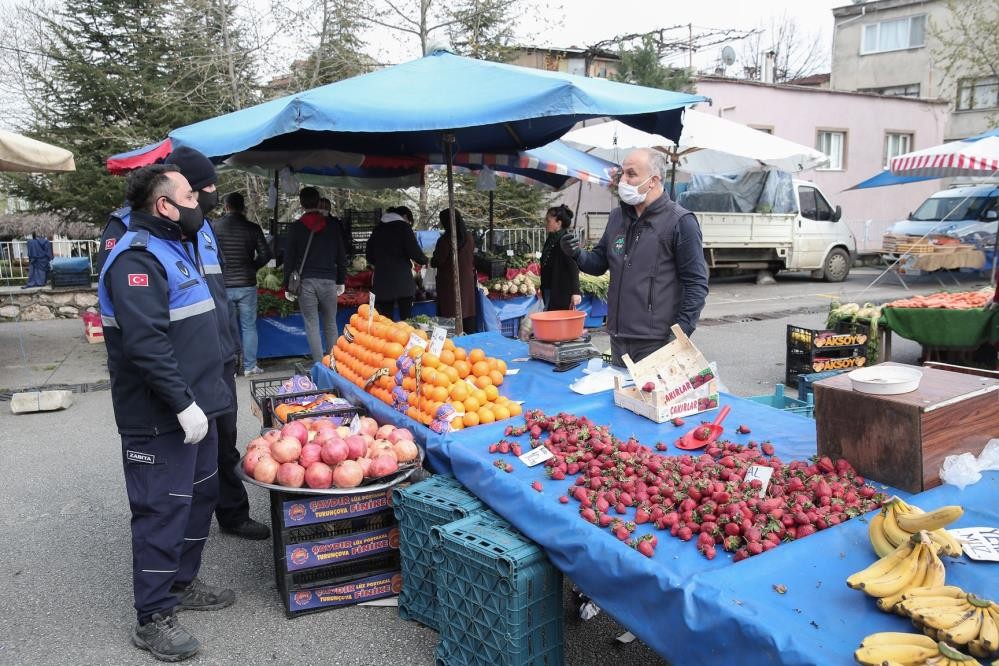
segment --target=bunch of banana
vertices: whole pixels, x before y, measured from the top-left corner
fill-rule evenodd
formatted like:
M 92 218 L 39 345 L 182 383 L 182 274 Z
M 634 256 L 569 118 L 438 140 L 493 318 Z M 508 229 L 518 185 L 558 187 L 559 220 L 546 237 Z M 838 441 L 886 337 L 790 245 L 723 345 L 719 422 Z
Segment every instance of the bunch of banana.
M 865 638 L 854 654 L 856 660 L 861 664 L 872 666 L 980 666 L 979 662 L 946 644 L 918 634 L 894 632 L 883 632 L 873 634 Z
M 945 586 L 930 590 L 912 590 L 913 594 L 904 595 L 897 607 L 899 612 L 912 618 L 913 624 L 931 638 L 966 647 L 969 652 L 976 657 L 987 658 L 999 651 L 999 607 L 996 603 L 979 597 L 952 586 Z
M 963 516 L 963 509 L 959 506 L 946 506 L 927 512 L 896 497 L 892 497 L 869 522 L 869 538 L 878 557 L 884 557 L 913 534 L 922 531 L 929 532 L 931 539 L 939 545 L 941 554 L 952 557 L 960 557 L 962 553 L 961 543 L 943 528 Z
M 912 535 L 887 555 L 863 570 L 852 575 L 847 580 L 847 584 L 850 588 L 861 590 L 871 596 L 878 598 L 878 608 L 886 612 L 892 612 L 905 593 L 914 588 L 933 587 L 943 586 L 945 582 L 945 569 L 937 554 L 938 547 L 925 531 Z

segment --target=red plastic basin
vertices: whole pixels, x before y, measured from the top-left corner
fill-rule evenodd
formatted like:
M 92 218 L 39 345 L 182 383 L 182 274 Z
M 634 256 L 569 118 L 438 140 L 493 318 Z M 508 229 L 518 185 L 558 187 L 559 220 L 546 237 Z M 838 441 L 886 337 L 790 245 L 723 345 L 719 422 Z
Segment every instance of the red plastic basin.
M 530 318 L 532 322 L 534 336 L 539 340 L 553 342 L 566 341 L 576 339 L 583 334 L 586 313 L 582 311 L 569 310 L 549 311 L 531 314 Z

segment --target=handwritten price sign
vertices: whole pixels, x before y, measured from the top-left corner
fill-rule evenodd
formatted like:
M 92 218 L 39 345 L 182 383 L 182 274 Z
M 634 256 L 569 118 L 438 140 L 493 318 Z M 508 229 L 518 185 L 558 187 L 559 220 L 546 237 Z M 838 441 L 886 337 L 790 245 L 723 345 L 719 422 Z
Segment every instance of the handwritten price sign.
M 972 527 L 970 528 L 960 528 L 948 530 L 954 537 L 961 541 L 964 553 L 972 560 L 999 562 L 999 527 Z

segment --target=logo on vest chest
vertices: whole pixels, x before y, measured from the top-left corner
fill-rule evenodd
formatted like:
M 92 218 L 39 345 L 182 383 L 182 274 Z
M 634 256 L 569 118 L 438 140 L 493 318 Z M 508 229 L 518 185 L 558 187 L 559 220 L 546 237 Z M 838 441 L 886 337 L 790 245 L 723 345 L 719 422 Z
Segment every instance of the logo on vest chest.
M 613 244 L 613 252 L 619 255 L 624 253 L 625 245 L 625 235 L 619 235 L 614 238 Z
M 189 277 L 190 273 L 189 269 L 183 261 L 177 261 L 176 264 L 178 268 L 184 277 Z

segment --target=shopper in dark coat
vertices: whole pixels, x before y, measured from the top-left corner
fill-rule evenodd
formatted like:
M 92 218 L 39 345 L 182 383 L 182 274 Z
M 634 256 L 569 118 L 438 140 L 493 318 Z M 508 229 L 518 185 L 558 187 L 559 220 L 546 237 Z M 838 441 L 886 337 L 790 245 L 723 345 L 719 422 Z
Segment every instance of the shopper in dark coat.
M 541 293 L 545 310 L 568 310 L 580 304 L 581 296 L 579 277 L 579 268 L 573 260 L 560 250 L 560 240 L 563 235 L 573 232 L 568 230 L 574 214 L 566 205 L 549 208 L 546 217 L 546 227 L 548 234 L 542 251 L 541 262 Z
M 366 260 L 374 269 L 372 289 L 376 297 L 375 306 L 378 312 L 397 321 L 410 318 L 416 285 L 413 275 L 412 262 L 423 265 L 429 261 L 421 250 L 411 225 L 397 212 L 389 212 L 384 214 L 369 238 L 366 247 Z M 399 311 L 398 319 L 393 315 L 397 304 Z
M 459 211 L 454 211 L 457 234 L 459 284 L 464 333 L 471 333 L 476 331 L 476 300 L 477 278 L 474 266 L 475 243 L 472 234 L 468 232 Z M 439 219 L 443 233 L 436 245 L 430 264 L 437 269 L 436 283 L 438 315 L 442 317 L 455 317 L 454 264 L 452 254 L 452 241 L 449 210 L 445 209 L 440 212 Z

